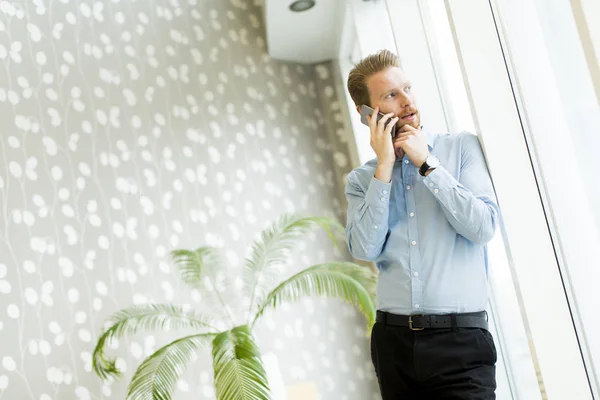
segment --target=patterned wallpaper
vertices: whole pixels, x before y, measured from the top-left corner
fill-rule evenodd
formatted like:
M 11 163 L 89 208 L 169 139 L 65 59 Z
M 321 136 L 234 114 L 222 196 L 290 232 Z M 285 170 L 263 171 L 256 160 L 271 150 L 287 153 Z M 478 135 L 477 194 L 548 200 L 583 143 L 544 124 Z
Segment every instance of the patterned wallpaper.
M 260 3 L 247 0 L 25 0 L 0 2 L 0 400 L 124 399 L 127 381 L 142 358 L 174 336 L 164 333 L 140 336 L 120 343 L 112 350 L 127 373 L 121 381 L 103 383 L 91 371 L 91 351 L 105 319 L 119 308 L 147 301 L 185 303 L 209 312 L 199 295 L 181 284 L 167 257 L 169 250 L 207 245 L 221 246 L 231 267 L 224 273 L 237 274 L 253 237 L 269 222 L 284 212 L 301 211 L 344 218 L 341 176 L 351 168 L 330 64 L 311 66 L 272 61 L 266 53 Z M 257 338 L 263 352 L 275 356 L 285 386 L 314 385 L 319 399 L 360 400 L 378 398 L 362 317 L 347 305 L 320 299 L 309 299 L 266 315 L 258 326 Z M 176 399 L 214 399 L 211 362 L 207 350 L 194 362 L 178 385 Z M 308 237 L 283 271 L 287 276 L 304 267 L 336 256 L 320 233 Z

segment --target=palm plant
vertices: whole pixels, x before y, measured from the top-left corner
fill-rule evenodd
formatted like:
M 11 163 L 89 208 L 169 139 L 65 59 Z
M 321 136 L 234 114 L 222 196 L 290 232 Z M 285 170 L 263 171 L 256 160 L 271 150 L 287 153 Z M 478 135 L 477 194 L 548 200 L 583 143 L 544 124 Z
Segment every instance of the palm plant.
M 202 293 L 204 302 L 212 296 L 223 308 L 227 329 L 219 329 L 208 313 L 168 304 L 150 304 L 133 306 L 115 313 L 107 322 L 107 327 L 98 339 L 93 355 L 93 369 L 103 379 L 120 376 L 115 360 L 105 357 L 105 347 L 113 340 L 147 331 L 182 329 L 192 332 L 164 346 L 145 359 L 135 373 L 128 387 L 127 399 L 139 400 L 170 399 L 175 385 L 198 350 L 211 344 L 216 394 L 218 400 L 270 400 L 269 385 L 259 349 L 253 335 L 254 325 L 266 310 L 277 308 L 284 302 L 292 303 L 305 296 L 324 296 L 341 299 L 357 307 L 367 318 L 369 328 L 375 322 L 374 289 L 376 278 L 374 272 L 366 267 L 348 262 L 329 262 L 309 267 L 272 287 L 279 273 L 278 268 L 286 259 L 294 245 L 312 228 L 320 227 L 326 231 L 335 245 L 345 231 L 338 222 L 330 218 L 284 215 L 268 227 L 253 244 L 251 253 L 245 262 L 243 277 L 247 320 L 242 325 L 236 323 L 218 288 L 217 276 L 225 267 L 219 251 L 212 247 L 201 247 L 195 250 L 176 250 L 170 253 L 184 282 Z

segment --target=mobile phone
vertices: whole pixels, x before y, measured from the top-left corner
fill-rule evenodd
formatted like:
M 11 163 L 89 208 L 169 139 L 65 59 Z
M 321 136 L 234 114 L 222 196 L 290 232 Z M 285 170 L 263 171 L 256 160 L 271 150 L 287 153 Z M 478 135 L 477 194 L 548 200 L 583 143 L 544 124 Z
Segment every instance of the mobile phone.
M 361 107 L 360 111 L 361 117 L 361 122 L 369 127 L 369 123 L 367 117 L 368 115 L 372 115 L 374 111 L 374 109 L 367 105 L 363 104 Z M 383 116 L 384 118 L 384 113 L 378 112 L 377 119 L 377 123 Z M 394 139 L 396 135 L 397 127 L 396 128 L 392 130 L 391 134 Z M 394 118 L 390 118 L 387 123 L 393 119 Z

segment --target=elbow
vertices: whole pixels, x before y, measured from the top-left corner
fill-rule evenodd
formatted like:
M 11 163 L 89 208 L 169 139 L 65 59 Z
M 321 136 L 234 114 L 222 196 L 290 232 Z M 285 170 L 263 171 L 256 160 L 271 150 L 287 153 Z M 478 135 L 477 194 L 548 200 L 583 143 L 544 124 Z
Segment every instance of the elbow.
M 473 237 L 469 239 L 474 243 L 481 246 L 487 245 L 493 238 L 495 236 L 497 224 L 496 223 L 496 219 L 493 214 L 489 219 L 483 222 L 477 232 L 474 232 Z
M 382 250 L 380 246 L 367 245 L 363 245 L 359 243 L 352 243 L 351 238 L 348 238 L 348 246 L 349 252 L 355 259 L 372 262 L 377 260 L 380 255 Z
M 495 233 L 495 231 L 494 227 L 487 229 L 483 229 L 475 234 L 472 238 L 468 239 L 475 244 L 482 246 L 484 246 L 488 244 L 493 238 Z
M 381 253 L 380 251 L 376 251 L 360 250 L 358 251 L 354 250 L 350 250 L 350 254 L 356 259 L 365 261 L 372 262 L 376 261 Z
M 472 242 L 478 245 L 483 246 L 487 245 L 491 241 L 495 235 L 497 226 L 498 214 L 498 210 L 497 206 L 488 204 L 487 210 L 489 211 L 482 220 L 480 225 L 476 232 L 473 232 L 472 238 L 469 238 Z

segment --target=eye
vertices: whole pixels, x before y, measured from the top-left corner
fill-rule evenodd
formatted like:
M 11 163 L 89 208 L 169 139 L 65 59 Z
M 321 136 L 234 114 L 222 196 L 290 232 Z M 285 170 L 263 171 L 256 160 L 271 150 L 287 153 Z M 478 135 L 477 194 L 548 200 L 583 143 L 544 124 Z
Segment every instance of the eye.
M 410 92 L 412 89 L 412 85 L 409 85 L 404 89 L 408 92 Z
M 390 98 L 395 96 L 397 94 L 394 92 L 392 92 L 388 94 L 384 97 L 386 98 Z

